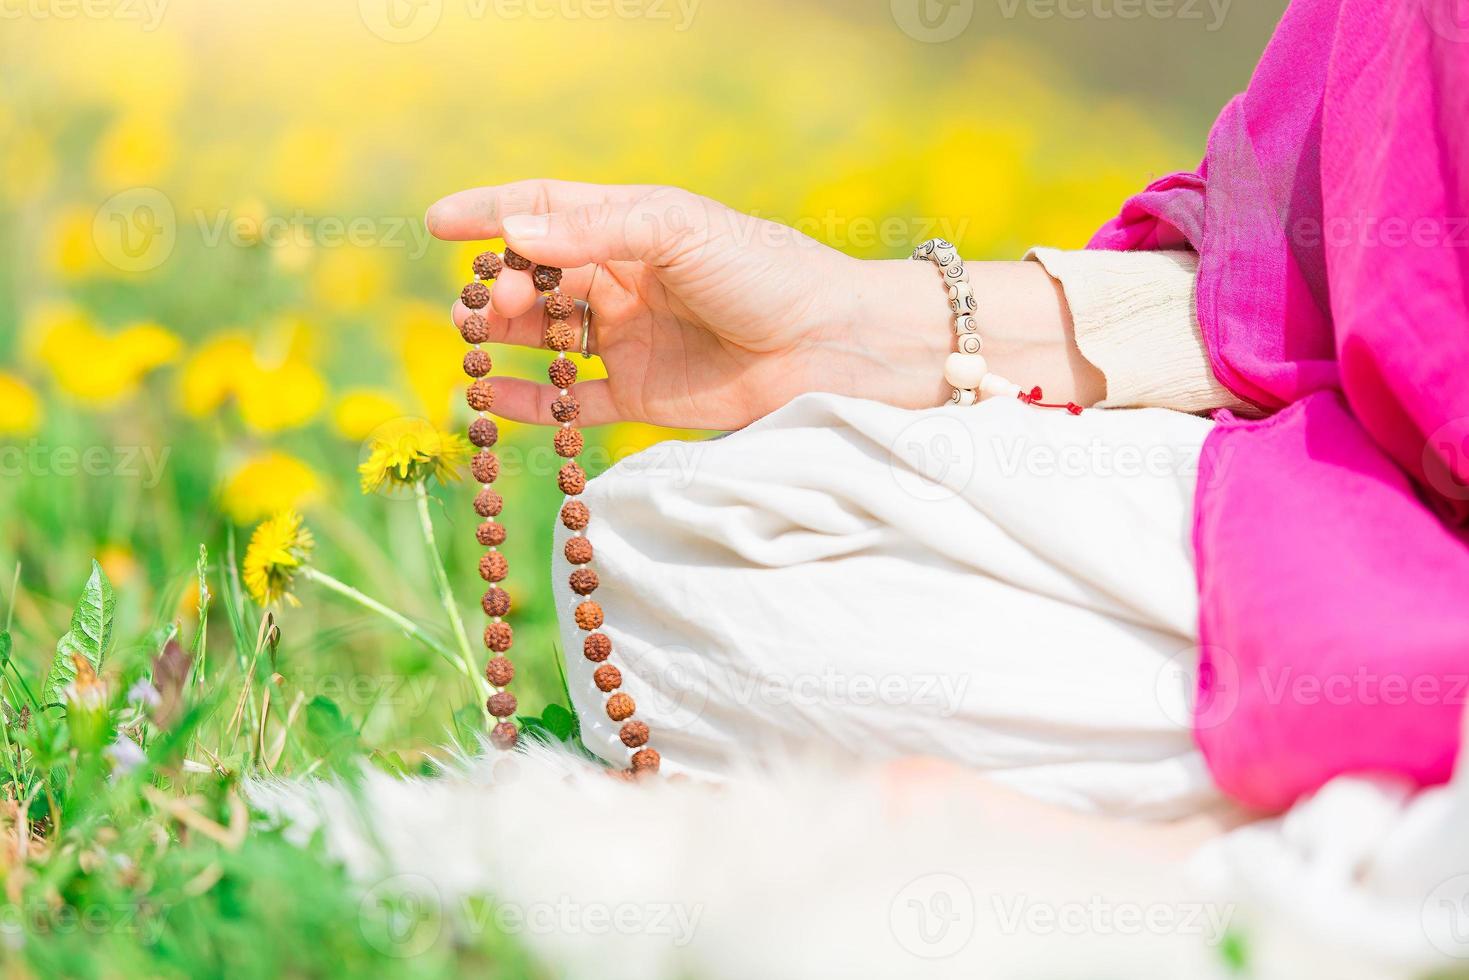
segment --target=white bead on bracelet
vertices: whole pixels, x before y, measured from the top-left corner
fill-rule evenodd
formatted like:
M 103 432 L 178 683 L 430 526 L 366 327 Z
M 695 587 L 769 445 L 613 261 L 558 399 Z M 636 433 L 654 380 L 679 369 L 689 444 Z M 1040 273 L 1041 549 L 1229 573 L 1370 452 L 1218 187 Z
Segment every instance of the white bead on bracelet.
M 975 314 L 978 306 L 973 287 L 955 246 L 946 240 L 939 238 L 924 242 L 915 249 L 911 259 L 932 262 L 937 266 L 947 287 L 950 307 L 954 314 L 957 350 L 946 358 L 944 377 L 954 390 L 949 404 L 972 405 L 978 400 L 996 397 L 1020 397 L 1021 387 L 990 371 L 982 353 L 983 343 Z

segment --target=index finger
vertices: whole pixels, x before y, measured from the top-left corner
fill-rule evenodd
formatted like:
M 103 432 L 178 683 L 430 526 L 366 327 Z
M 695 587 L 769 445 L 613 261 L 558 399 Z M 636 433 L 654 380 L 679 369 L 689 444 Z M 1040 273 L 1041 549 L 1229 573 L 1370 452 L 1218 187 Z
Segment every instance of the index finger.
M 591 205 L 625 203 L 637 199 L 655 189 L 648 185 L 612 185 L 536 179 L 460 191 L 439 200 L 428 209 L 425 219 L 427 229 L 434 237 L 448 241 L 474 241 L 501 237 L 503 220 L 506 216 L 522 214 L 547 214 Z

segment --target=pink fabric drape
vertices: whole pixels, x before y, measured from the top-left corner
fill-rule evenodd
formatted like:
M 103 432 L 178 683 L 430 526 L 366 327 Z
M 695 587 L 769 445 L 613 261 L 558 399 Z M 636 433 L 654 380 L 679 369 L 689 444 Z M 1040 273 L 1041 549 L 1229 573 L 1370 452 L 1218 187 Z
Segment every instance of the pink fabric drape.
M 1455 0 L 1294 0 L 1244 94 L 1229 103 L 1213 129 L 1202 168 L 1155 182 L 1097 234 L 1091 247 L 1113 249 L 1194 248 L 1200 255 L 1198 310 L 1214 372 L 1227 387 L 1268 414 L 1251 422 L 1224 414 L 1203 455 L 1194 526 L 1201 608 L 1201 673 L 1194 731 L 1220 787 L 1248 806 L 1277 811 L 1342 772 L 1386 771 L 1426 784 L 1445 781 L 1457 756 L 1460 720 L 1469 691 L 1469 79 L 1469 20 L 1453 20 Z

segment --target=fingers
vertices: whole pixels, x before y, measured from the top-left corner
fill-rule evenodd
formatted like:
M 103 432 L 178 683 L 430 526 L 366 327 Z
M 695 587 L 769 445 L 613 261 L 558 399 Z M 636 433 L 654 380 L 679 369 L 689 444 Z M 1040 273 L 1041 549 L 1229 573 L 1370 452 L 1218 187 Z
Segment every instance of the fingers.
M 525 213 L 505 216 L 500 230 L 509 247 L 538 263 L 566 268 L 617 261 L 638 261 L 653 265 L 666 265 L 706 240 L 714 206 L 707 200 L 674 188 L 660 188 L 634 197 L 579 204 L 565 209 L 554 208 L 548 213 Z
M 551 413 L 551 405 L 560 393 L 559 389 L 547 384 L 540 384 L 519 378 L 495 377 L 491 379 L 496 389 L 496 399 L 492 410 L 493 414 L 515 421 L 545 425 L 558 425 Z M 595 426 L 617 421 L 621 418 L 612 400 L 608 382 L 604 379 L 576 383 L 572 391 L 580 406 L 580 414 L 575 423 L 579 426 Z
M 538 304 L 529 310 L 513 317 L 506 317 L 491 307 L 478 311 L 486 320 L 490 334 L 488 343 L 507 344 L 536 348 L 542 346 L 544 340 L 545 322 L 544 312 Z M 452 318 L 456 327 L 461 326 L 471 313 L 461 302 L 456 302 L 452 310 Z
M 462 191 L 443 198 L 429 208 L 425 220 L 429 232 L 438 238 L 451 241 L 475 241 L 502 237 L 504 218 L 511 215 L 543 214 L 589 206 L 631 201 L 652 191 L 653 187 L 638 185 L 605 185 L 548 180 L 528 180 Z

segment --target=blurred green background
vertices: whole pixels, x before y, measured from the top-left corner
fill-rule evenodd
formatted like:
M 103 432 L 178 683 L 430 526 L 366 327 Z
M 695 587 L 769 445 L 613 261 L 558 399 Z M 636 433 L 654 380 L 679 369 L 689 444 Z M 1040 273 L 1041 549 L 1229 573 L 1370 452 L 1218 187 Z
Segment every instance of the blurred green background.
M 0 609 L 13 616 L 16 656 L 34 672 L 43 669 L 95 554 L 119 590 L 119 637 L 137 637 L 161 619 L 192 621 L 198 545 L 221 562 L 231 528 L 242 551 L 254 522 L 284 506 L 304 509 L 325 571 L 443 631 L 411 502 L 359 494 L 356 470 L 365 437 L 382 421 L 405 414 L 460 428 L 463 343 L 446 316 L 477 248 L 431 242 L 420 221 L 425 206 L 454 189 L 533 176 L 680 184 L 869 257 L 897 257 L 935 233 L 956 239 L 971 258 L 1016 257 L 1031 244 L 1077 246 L 1152 176 L 1195 166 L 1217 108 L 1243 86 L 1284 2 L 1201 0 L 785 0 L 235 0 L 22 0 L 6 5 L 0 48 Z M 435 745 L 468 695 L 436 660 L 364 613 L 304 584 L 301 607 L 281 611 L 280 670 L 291 687 L 336 699 L 374 744 L 409 748 Z M 521 698 L 528 711 L 559 695 L 548 584 L 555 494 L 546 433 L 510 426 L 503 449 Z M 438 528 L 467 620 L 479 622 L 470 484 L 437 489 Z M 666 435 L 645 425 L 616 425 L 592 432 L 592 470 Z M 494 350 L 498 369 L 538 376 L 546 359 L 534 351 Z

